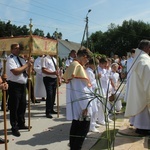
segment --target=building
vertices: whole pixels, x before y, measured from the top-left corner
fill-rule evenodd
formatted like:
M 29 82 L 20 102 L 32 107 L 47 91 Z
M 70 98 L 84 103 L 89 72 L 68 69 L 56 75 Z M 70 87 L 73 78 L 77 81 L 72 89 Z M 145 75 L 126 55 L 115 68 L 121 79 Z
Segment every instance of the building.
M 63 58 L 67 58 L 71 50 L 75 50 L 78 51 L 81 47 L 81 43 L 77 43 L 69 41 L 68 39 L 64 40 L 62 40 L 58 39 L 58 53 L 60 58 L 62 59 Z

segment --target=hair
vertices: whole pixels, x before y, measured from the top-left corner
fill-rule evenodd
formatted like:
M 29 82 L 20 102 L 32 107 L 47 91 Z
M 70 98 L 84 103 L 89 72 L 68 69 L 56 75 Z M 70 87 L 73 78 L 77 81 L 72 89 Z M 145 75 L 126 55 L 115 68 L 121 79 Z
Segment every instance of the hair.
M 133 49 L 135 48 L 131 49 L 131 53 L 135 53 L 135 49 Z
M 89 60 L 88 64 L 90 65 L 94 65 L 92 64 L 97 65 L 99 64 L 99 60 L 96 58 L 94 59 L 89 59 Z
M 107 58 L 101 58 L 99 61 L 99 63 L 103 64 L 108 62 Z
M 76 50 L 72 50 L 71 49 L 70 54 L 72 53 L 76 53 Z
M 91 58 L 90 53 L 87 49 L 82 49 L 84 50 L 78 50 L 77 55 L 78 57 L 87 56 L 89 58 Z
M 118 63 L 113 63 L 112 62 L 111 67 L 118 66 L 119 67 Z
M 18 43 L 15 43 L 11 44 L 11 50 L 18 45 L 20 45 Z
M 138 46 L 138 48 L 142 50 L 146 48 L 146 47 L 150 47 L 150 41 L 145 39 L 143 40 L 141 40 Z

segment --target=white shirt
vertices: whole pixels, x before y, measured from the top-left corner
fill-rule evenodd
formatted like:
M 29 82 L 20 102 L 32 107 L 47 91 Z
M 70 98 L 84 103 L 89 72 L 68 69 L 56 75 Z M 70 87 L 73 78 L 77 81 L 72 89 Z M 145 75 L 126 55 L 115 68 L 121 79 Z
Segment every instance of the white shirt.
M 52 60 L 52 57 L 48 55 L 49 56 L 44 57 L 41 62 L 41 67 L 44 68 L 45 68 L 52 72 L 56 71 L 55 66 Z M 55 75 L 51 75 L 43 73 L 42 72 L 43 77 L 47 77 L 56 78 L 58 77 Z M 56 58 L 53 57 L 53 59 L 56 65 Z
M 114 84 L 115 88 L 112 87 L 112 92 L 113 94 L 117 91 L 115 89 L 119 88 L 118 87 L 119 81 L 119 73 L 115 72 L 111 72 L 110 77 L 112 80 Z
M 101 75 L 101 76 L 100 80 L 103 93 L 104 96 L 108 95 L 107 94 L 108 88 L 109 86 L 109 90 L 110 92 L 111 87 L 110 80 L 109 81 L 110 75 L 110 71 L 109 71 L 105 69 L 102 69 L 99 65 L 98 68 L 98 73 L 102 74 Z M 107 96 L 110 96 L 109 92 L 108 93 L 109 95 Z
M 27 82 L 27 77 L 24 77 L 23 74 L 24 73 L 22 73 L 18 75 L 14 75 L 11 70 L 21 67 L 20 64 L 17 59 L 17 56 L 16 56 L 12 54 L 7 57 L 6 68 L 7 80 L 10 81 L 11 81 L 22 84 L 26 84 Z M 26 63 L 24 59 L 20 57 L 19 58 L 23 66 L 25 63 Z
M 35 72 L 41 76 L 42 76 L 42 74 L 41 61 L 42 57 L 37 57 L 35 60 L 34 64 L 34 68 Z
M 67 68 L 69 66 L 71 66 L 69 65 L 73 62 L 74 58 L 71 57 L 67 59 L 65 63 Z

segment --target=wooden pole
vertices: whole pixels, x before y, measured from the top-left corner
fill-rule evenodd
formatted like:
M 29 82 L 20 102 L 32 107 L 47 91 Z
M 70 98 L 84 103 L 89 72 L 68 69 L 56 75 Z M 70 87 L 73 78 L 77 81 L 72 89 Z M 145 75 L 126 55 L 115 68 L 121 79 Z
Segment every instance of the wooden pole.
M 6 118 L 7 120 L 6 115 L 6 90 L 3 90 L 3 105 L 4 119 L 4 129 L 5 143 L 5 150 L 7 150 L 8 149 L 7 144 L 7 122 Z M 7 61 L 5 57 L 3 60 L 3 73 L 2 77 L 3 83 L 5 83 L 7 78 L 6 71 L 6 61 Z
M 29 88 L 28 93 L 28 129 L 30 132 L 30 107 L 31 93 L 31 67 L 29 67 L 28 72 L 28 84 L 29 82 L 28 87 L 29 85 L 28 90 Z M 30 43 L 29 48 L 29 61 L 31 57 L 31 52 L 33 48 L 32 37 L 32 19 L 30 19 L 30 25 L 29 23 L 30 31 L 30 41 L 29 45 Z
M 57 77 L 57 87 L 56 91 L 57 97 L 57 118 L 59 118 L 59 110 L 60 112 L 59 107 L 59 77 Z M 57 66 L 57 71 L 58 69 L 59 62 L 58 53 L 58 44 L 57 42 L 56 48 L 56 52 Z

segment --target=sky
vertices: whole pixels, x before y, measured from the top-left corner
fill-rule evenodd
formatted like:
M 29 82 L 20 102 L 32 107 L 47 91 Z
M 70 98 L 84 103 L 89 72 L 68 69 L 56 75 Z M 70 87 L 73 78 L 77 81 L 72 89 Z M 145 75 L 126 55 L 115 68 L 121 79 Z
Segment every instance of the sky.
M 86 22 L 86 15 L 88 18 L 88 36 L 97 31 L 101 31 L 103 32 L 107 31 L 110 24 L 113 23 L 116 25 L 122 25 L 124 20 L 128 21 L 132 19 L 136 21 L 143 21 L 146 23 L 150 23 L 150 0 L 0 0 L 0 20 L 6 22 L 10 20 L 12 24 L 19 26 L 27 25 L 29 28 L 30 19 L 32 19 L 33 30 L 37 28 L 44 31 L 45 37 L 49 31 L 51 36 L 54 32 L 54 31 L 61 32 L 63 36 L 62 39 L 67 39 L 74 42 L 81 43 L 83 36 L 85 28 Z M 92 11 L 88 13 L 89 9 Z M 86 36 L 83 38 L 86 39 Z

